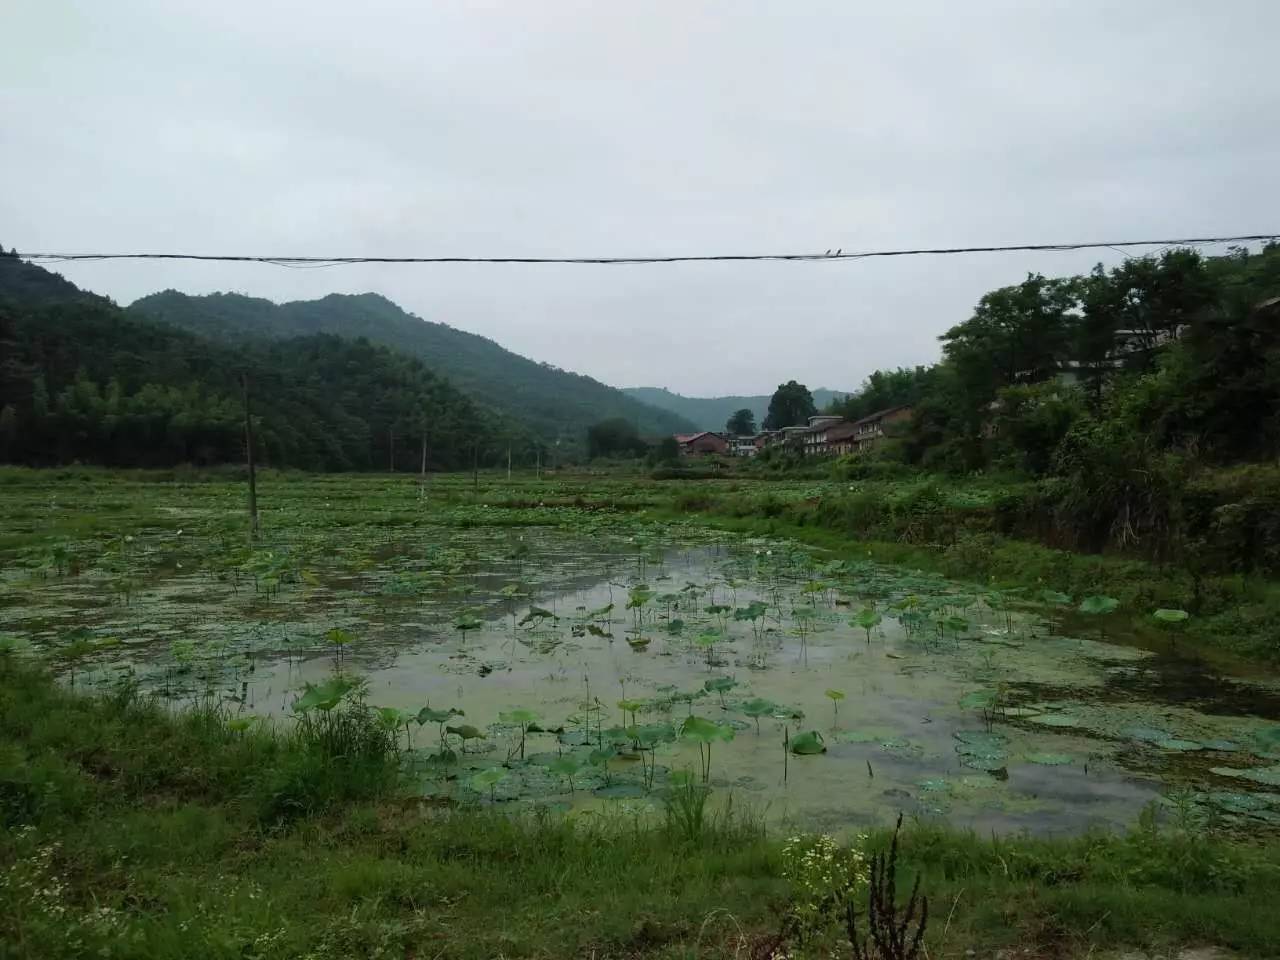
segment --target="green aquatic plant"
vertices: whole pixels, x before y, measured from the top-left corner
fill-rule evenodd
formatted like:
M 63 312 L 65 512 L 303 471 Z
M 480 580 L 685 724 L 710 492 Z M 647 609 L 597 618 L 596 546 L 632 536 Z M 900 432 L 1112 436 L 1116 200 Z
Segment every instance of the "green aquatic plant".
M 725 693 L 737 686 L 736 679 L 725 677 L 720 677 L 704 681 L 703 687 L 706 692 L 710 693 L 714 693 L 718 695 L 720 703 L 722 709 L 727 709 L 724 698 Z
M 695 715 L 689 715 L 681 725 L 679 733 L 681 739 L 693 741 L 698 744 L 701 763 L 702 780 L 705 784 L 709 779 L 711 764 L 711 748 L 713 743 L 719 741 L 726 742 L 734 740 L 735 732 L 731 726 L 719 724 Z
M 473 725 L 469 724 L 459 724 L 457 725 L 447 725 L 445 728 L 446 733 L 454 735 L 460 738 L 462 750 L 466 752 L 466 743 L 472 740 L 479 739 L 487 739 L 486 734 Z
M 335 669 L 340 669 L 345 656 L 345 651 L 355 640 L 354 634 L 344 629 L 335 627 L 325 632 L 324 637 L 325 641 L 332 647 L 334 654 Z
M 441 759 L 446 758 L 450 751 L 448 747 L 445 725 L 455 716 L 464 715 L 462 710 L 451 708 L 444 710 L 436 710 L 428 706 L 420 709 L 415 718 L 419 726 L 423 726 L 429 723 L 437 723 Z
M 797 755 L 815 755 L 827 752 L 825 742 L 820 732 L 813 730 L 799 734 L 790 740 L 790 752 Z
M 499 721 L 504 724 L 515 726 L 520 730 L 519 753 L 520 759 L 524 760 L 527 736 L 531 729 L 539 721 L 539 716 L 536 712 L 523 708 L 517 708 L 509 711 L 500 712 Z
M 491 767 L 474 774 L 470 779 L 471 786 L 478 792 L 489 791 L 490 803 L 495 802 L 495 791 L 496 785 L 504 780 L 508 776 L 508 771 L 501 767 Z
M 1083 599 L 1078 608 L 1079 612 L 1093 616 L 1104 616 L 1115 611 L 1120 603 L 1117 599 L 1103 595 L 1093 595 Z M 1104 632 L 1100 629 L 1100 636 Z
M 964 709 L 975 709 L 980 711 L 985 725 L 990 730 L 996 716 L 1002 705 L 1003 697 L 1002 687 L 998 687 L 968 692 L 961 697 L 957 705 Z
M 359 682 L 341 675 L 336 675 L 319 684 L 306 684 L 302 695 L 294 700 L 292 708 L 295 713 L 303 715 L 316 711 L 325 712 L 331 711 L 350 695 L 359 689 Z
M 603 622 L 607 622 L 615 606 L 614 603 L 610 602 L 601 607 L 588 611 L 585 615 L 584 619 L 588 621 L 598 623 Z
M 647 701 L 632 699 L 625 699 L 618 701 L 617 706 L 623 713 L 623 721 L 625 726 L 626 720 L 626 714 L 631 712 L 632 722 L 632 726 L 637 723 L 636 715 L 637 711 L 647 705 Z
M 638 629 L 644 623 L 644 609 L 653 598 L 654 592 L 645 584 L 638 584 L 630 589 L 627 602 L 625 608 L 632 611 L 635 625 Z
M 541 624 L 544 620 L 551 619 L 555 619 L 555 615 L 550 611 L 537 606 L 531 606 L 529 610 L 518 622 L 518 626 L 527 626 L 532 623 L 535 627 Z
M 722 632 L 714 628 L 708 628 L 700 632 L 694 639 L 694 644 L 706 651 L 706 661 L 709 669 L 712 665 L 714 660 L 714 652 L 716 644 L 724 638 Z
M 587 759 L 587 764 L 598 768 L 607 786 L 612 785 L 612 774 L 609 763 L 618 755 L 618 746 L 611 742 L 603 744 L 589 753 Z
M 773 716 L 779 707 L 771 701 L 760 698 L 754 698 L 741 704 L 740 708 L 743 713 L 755 721 L 757 736 L 760 732 L 760 717 Z
M 750 623 L 756 639 L 760 639 L 761 622 L 767 611 L 767 605 L 762 601 L 754 600 L 744 607 L 736 608 L 732 614 L 735 621 L 744 621 Z
M 581 766 L 580 762 L 572 756 L 567 754 L 555 758 L 548 766 L 549 771 L 565 778 L 568 783 L 571 792 L 575 792 L 573 777 L 579 770 Z
M 463 634 L 464 641 L 467 631 L 482 629 L 484 622 L 478 615 L 478 611 L 473 608 L 467 608 L 458 613 L 453 620 L 453 626 Z
M 406 749 L 412 748 L 409 736 L 409 724 L 415 719 L 415 715 L 407 711 L 393 707 L 373 707 L 374 714 L 379 724 L 384 730 L 392 735 L 394 740 L 398 741 L 399 730 L 403 729 L 406 736 Z
M 831 700 L 833 705 L 833 729 L 838 723 L 838 702 L 846 698 L 845 692 L 835 689 L 826 689 L 825 696 Z
M 864 629 L 866 636 L 866 641 L 870 643 L 872 630 L 882 623 L 882 616 L 873 606 L 868 606 L 861 609 L 850 621 L 850 625 Z

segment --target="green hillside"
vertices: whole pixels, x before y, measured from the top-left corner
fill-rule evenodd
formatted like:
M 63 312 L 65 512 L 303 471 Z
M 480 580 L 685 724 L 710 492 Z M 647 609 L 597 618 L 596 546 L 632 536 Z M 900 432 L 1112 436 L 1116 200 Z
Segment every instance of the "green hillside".
M 649 387 L 630 387 L 622 391 L 634 399 L 666 411 L 692 422 L 700 430 L 723 430 L 730 415 L 740 408 L 750 408 L 755 415 L 757 425 L 762 423 L 767 412 L 770 399 L 768 395 L 748 396 L 729 396 L 705 398 L 683 396 L 663 388 Z M 824 409 L 834 400 L 852 391 L 833 391 L 822 387 L 811 391 L 818 410 Z
M 413 358 L 364 340 L 349 340 L 322 334 L 240 345 L 218 342 L 123 311 L 107 299 L 80 290 L 59 276 L 0 251 L 0 462 L 40 465 L 79 462 L 124 466 L 242 463 L 244 430 L 241 374 L 251 383 L 258 456 L 264 464 L 322 470 L 415 469 L 421 464 L 422 433 L 427 433 L 429 467 L 441 469 L 469 465 L 473 442 L 496 456 L 505 451 L 504 423 Z
M 573 447 L 581 446 L 588 426 L 605 419 L 621 417 L 635 424 L 641 435 L 663 435 L 691 429 L 692 424 L 679 415 L 644 404 L 597 380 L 524 358 L 486 338 L 414 316 L 382 296 L 371 293 L 352 295 L 332 294 L 321 299 L 280 304 L 236 294 L 188 295 L 171 290 L 141 298 L 128 308 L 129 314 L 167 322 L 179 327 L 223 340 L 266 339 L 320 333 L 362 337 L 413 355 L 474 398 L 527 425 L 541 438 Z

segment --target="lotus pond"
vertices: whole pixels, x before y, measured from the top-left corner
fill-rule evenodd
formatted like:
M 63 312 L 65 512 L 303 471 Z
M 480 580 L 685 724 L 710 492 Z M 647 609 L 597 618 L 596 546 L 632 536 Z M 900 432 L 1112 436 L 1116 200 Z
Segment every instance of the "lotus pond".
M 240 487 L 224 482 L 79 481 L 12 483 L 2 491 L 0 643 L 21 655 L 46 656 L 68 684 L 93 689 L 133 681 L 177 703 L 215 697 L 244 725 L 323 714 L 345 698 L 362 697 L 400 737 L 411 780 L 426 803 L 542 804 L 583 813 L 611 810 L 642 817 L 682 782 L 707 783 L 715 804 L 746 804 L 772 821 L 830 831 L 888 822 L 900 811 L 986 830 L 1052 833 L 1128 824 L 1153 802 L 1171 814 L 1250 830 L 1280 825 L 1280 691 L 1272 677 L 1227 675 L 1178 650 L 1179 611 L 1162 612 L 1167 643 L 1139 646 L 1127 637 L 1105 596 L 1067 597 L 1052 591 L 998 591 L 901 568 L 831 557 L 788 541 L 717 534 L 692 519 L 670 521 L 616 495 L 607 509 L 552 501 L 545 481 L 499 503 L 494 479 L 474 494 L 462 478 L 436 480 L 426 494 L 407 478 L 276 478 L 263 483 L 265 539 L 253 547 L 245 540 Z

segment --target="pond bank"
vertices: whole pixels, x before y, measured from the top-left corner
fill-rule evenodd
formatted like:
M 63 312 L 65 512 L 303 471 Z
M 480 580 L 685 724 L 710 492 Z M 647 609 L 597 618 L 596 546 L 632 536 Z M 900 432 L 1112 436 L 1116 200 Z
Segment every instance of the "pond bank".
M 306 742 L 264 730 L 236 731 L 215 715 L 186 710 L 173 714 L 126 694 L 92 697 L 70 694 L 34 668 L 0 657 L 0 882 L 7 908 L 0 912 L 0 939 L 6 956 L 57 959 L 103 954 L 142 958 L 447 957 L 739 957 L 770 942 L 796 893 L 783 876 L 781 841 L 745 820 L 720 820 L 693 836 L 668 822 L 501 816 L 476 808 L 441 813 L 404 797 L 397 780 L 365 776 L 353 783 L 313 763 Z M 1171 952 L 1179 945 L 1219 944 L 1255 958 L 1271 957 L 1280 938 L 1280 847 L 1232 841 L 1149 819 L 1130 833 L 1064 839 L 986 838 L 941 827 L 907 824 L 899 870 L 905 878 L 919 873 L 930 901 L 929 956 L 941 960 L 1015 950 L 1018 957 L 1083 957 L 1121 948 Z M 264 803 L 285 788 L 301 799 L 286 819 L 263 821 Z M 888 837 L 877 832 L 868 849 L 882 848 Z

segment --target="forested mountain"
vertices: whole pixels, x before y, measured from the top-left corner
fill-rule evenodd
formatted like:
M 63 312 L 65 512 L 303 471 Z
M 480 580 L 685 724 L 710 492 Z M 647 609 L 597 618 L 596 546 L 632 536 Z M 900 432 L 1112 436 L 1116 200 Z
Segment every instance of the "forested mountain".
M 473 442 L 486 452 L 506 449 L 504 433 L 520 435 L 416 360 L 369 342 L 321 334 L 234 346 L 125 313 L 110 301 L 82 291 L 58 276 L 0 251 L 0 462 L 50 464 L 76 461 L 131 466 L 241 462 L 245 453 L 241 375 L 249 383 L 259 459 L 265 464 L 328 470 L 417 469 L 424 433 L 431 468 L 461 467 L 471 462 Z
M 414 316 L 378 294 L 330 295 L 316 301 L 297 301 L 277 305 L 271 301 L 234 294 L 191 296 L 170 290 L 142 298 L 128 307 L 130 315 L 164 322 L 230 343 L 320 333 L 352 337 L 363 336 L 421 359 L 433 371 L 448 378 L 464 392 L 531 427 L 538 437 L 580 449 L 588 426 L 608 418 L 623 418 L 634 424 L 641 435 L 661 435 L 688 430 L 693 426 L 685 418 L 640 402 L 589 377 L 564 371 L 517 355 L 486 338 Z
M 649 387 L 628 387 L 622 391 L 631 397 L 649 405 L 660 408 L 691 422 L 700 430 L 723 431 L 727 421 L 734 412 L 743 408 L 752 410 L 757 424 L 763 423 L 769 406 L 770 396 L 728 396 L 705 398 L 684 396 L 663 388 Z M 846 394 L 820 388 L 811 391 L 817 408 L 825 408 Z

